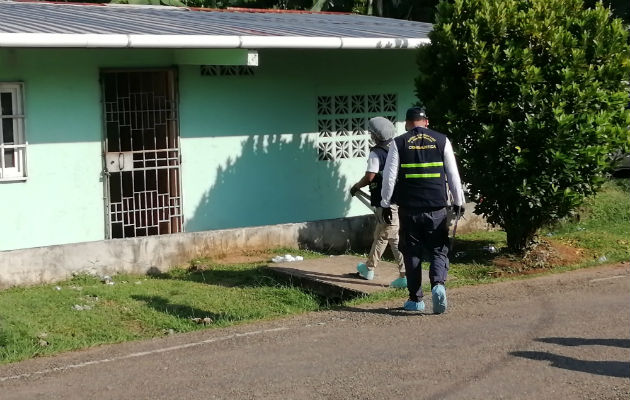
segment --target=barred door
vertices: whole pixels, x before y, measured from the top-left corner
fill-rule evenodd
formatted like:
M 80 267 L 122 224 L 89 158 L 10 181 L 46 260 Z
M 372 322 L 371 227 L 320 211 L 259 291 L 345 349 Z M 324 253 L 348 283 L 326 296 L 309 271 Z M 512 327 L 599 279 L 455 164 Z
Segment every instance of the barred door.
M 182 232 L 182 222 L 180 176 L 180 157 L 176 89 L 175 70 L 156 70 L 104 71 L 101 75 L 105 124 L 105 148 L 106 204 L 109 238 L 124 238 Z

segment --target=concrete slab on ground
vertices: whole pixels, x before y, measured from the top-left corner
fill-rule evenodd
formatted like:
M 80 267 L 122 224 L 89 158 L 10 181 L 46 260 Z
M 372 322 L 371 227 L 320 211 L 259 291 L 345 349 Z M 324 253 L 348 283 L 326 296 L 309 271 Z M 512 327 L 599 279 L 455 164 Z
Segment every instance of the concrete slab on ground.
M 357 272 L 356 267 L 359 262 L 365 262 L 365 258 L 347 255 L 340 255 L 294 262 L 272 263 L 267 267 L 276 272 L 289 277 L 289 279 L 298 281 L 301 285 L 327 297 L 338 298 L 350 297 L 370 294 L 392 289 L 388 285 L 399 276 L 397 264 L 382 261 L 375 270 L 375 278 L 370 281 L 360 278 Z M 423 270 L 422 283 L 429 283 L 428 271 Z

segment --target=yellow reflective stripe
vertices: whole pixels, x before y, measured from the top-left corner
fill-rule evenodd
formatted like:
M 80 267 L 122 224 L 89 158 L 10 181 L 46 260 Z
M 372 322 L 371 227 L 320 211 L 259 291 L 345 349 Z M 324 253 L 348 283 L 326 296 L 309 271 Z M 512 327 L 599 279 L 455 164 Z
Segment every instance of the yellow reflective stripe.
M 419 168 L 436 167 L 443 166 L 443 162 L 430 162 L 426 163 L 419 163 L 401 164 L 402 169 L 403 168 Z
M 426 173 L 422 174 L 405 174 L 405 178 L 438 178 L 440 177 L 440 173 Z

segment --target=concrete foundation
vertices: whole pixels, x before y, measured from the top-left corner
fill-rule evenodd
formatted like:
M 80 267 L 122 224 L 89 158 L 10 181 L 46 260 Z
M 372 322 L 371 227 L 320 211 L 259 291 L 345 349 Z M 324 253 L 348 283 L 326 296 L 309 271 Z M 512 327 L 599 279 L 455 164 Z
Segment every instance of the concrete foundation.
M 66 279 L 74 273 L 112 274 L 121 273 L 135 273 L 139 274 L 163 272 L 174 266 L 185 264 L 194 258 L 206 256 L 218 256 L 240 251 L 269 249 L 281 247 L 310 249 L 318 251 L 333 252 L 362 249 L 370 245 L 374 219 L 369 216 L 356 217 L 301 223 L 188 233 L 127 239 L 118 239 L 6 251 L 0 252 L 0 288 L 48 283 Z
M 108 274 L 129 273 L 141 274 L 163 272 L 174 266 L 185 264 L 196 257 L 210 257 L 251 250 L 262 250 L 282 247 L 307 249 L 329 253 L 341 253 L 349 250 L 365 251 L 371 244 L 375 220 L 372 215 L 300 223 L 176 234 L 128 239 L 116 239 L 6 251 L 0 252 L 0 289 L 16 286 L 23 286 L 47 283 L 68 279 L 74 273 Z M 457 233 L 463 233 L 467 230 L 488 228 L 478 216 L 468 216 L 469 210 L 465 219 L 460 220 Z

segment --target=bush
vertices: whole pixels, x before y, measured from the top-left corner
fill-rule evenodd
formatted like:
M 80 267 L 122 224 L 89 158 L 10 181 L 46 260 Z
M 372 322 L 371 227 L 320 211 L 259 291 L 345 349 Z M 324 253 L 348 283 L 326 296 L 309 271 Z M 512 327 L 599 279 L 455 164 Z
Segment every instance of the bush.
M 612 18 L 609 10 L 599 3 L 594 9 L 585 9 L 580 0 L 457 0 L 452 4 L 440 2 L 436 23 L 430 37 L 432 43 L 419 49 L 418 63 L 420 74 L 416 81 L 417 97 L 428 109 L 433 127 L 448 134 L 454 143 L 462 169 L 463 180 L 468 183 L 472 199 L 478 203 L 474 212 L 484 215 L 489 222 L 501 226 L 507 233 L 508 248 L 517 253 L 527 248 L 539 228 L 566 215 L 582 203 L 585 197 L 595 193 L 610 170 L 610 154 L 628 150 L 630 143 L 628 128 L 630 121 L 628 81 L 630 74 L 630 52 L 621 20 Z

